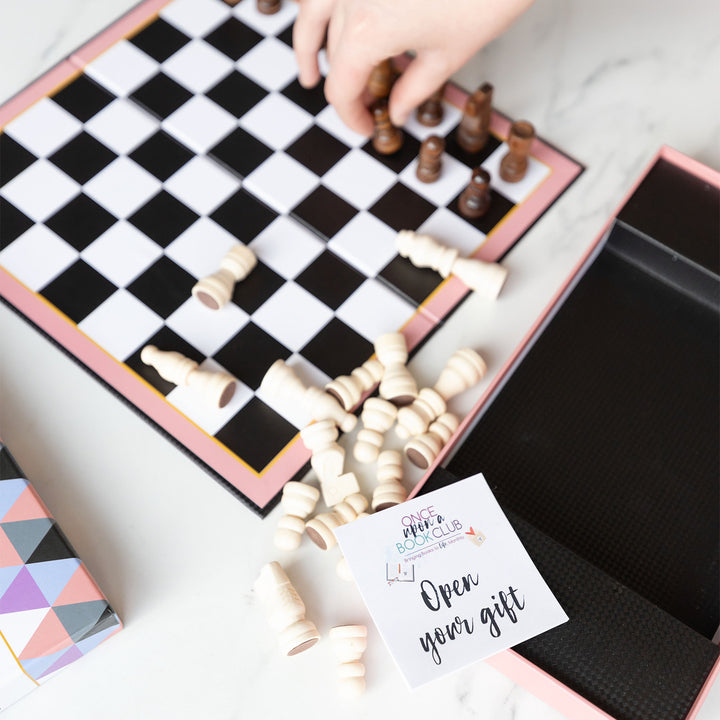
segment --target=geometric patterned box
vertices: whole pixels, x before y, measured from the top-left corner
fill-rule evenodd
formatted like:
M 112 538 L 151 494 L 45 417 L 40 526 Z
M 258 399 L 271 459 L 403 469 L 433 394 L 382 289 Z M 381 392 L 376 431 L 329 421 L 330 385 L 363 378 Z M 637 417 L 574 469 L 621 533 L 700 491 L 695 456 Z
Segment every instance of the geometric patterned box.
M 19 468 L 9 451 L 0 440 L 0 711 L 85 654 L 123 626 L 65 536 Z

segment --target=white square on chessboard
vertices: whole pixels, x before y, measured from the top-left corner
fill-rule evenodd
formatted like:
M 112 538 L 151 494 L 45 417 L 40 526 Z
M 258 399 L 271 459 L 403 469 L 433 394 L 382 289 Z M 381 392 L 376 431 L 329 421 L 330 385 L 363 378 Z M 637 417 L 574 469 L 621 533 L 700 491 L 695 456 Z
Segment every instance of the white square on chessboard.
M 124 220 L 116 223 L 81 252 L 82 259 L 94 268 L 118 287 L 125 287 L 159 258 L 163 253 L 161 248 L 135 227 Z
M 131 355 L 163 326 L 163 319 L 125 289 L 120 288 L 78 324 L 78 328 L 115 358 L 122 361 Z
M 416 231 L 421 234 L 427 234 L 431 236 L 443 245 L 458 249 L 462 256 L 470 256 L 480 248 L 486 242 L 487 236 L 455 213 L 445 208 L 438 208 Z
M 226 55 L 202 40 L 192 40 L 175 53 L 162 64 L 162 71 L 183 86 L 195 93 L 202 93 L 215 85 L 233 70 L 235 63 Z
M 196 95 L 165 119 L 162 124 L 164 130 L 198 153 L 204 153 L 232 131 L 236 126 L 236 118 L 204 95 Z
M 26 215 L 36 222 L 42 222 L 63 206 L 80 191 L 80 186 L 73 180 L 55 166 L 45 159 L 41 159 L 31 165 L 2 188 L 0 193 Z
M 143 52 L 131 43 L 123 39 L 114 45 L 85 67 L 85 73 L 100 84 L 108 89 L 116 95 L 123 96 L 132 92 L 142 85 L 155 75 L 159 69 L 159 63 Z
M 328 323 L 332 317 L 332 310 L 310 293 L 289 280 L 263 304 L 252 316 L 252 321 L 293 351 L 298 351 Z
M 160 11 L 160 17 L 191 37 L 203 37 L 227 18 L 231 13 L 231 9 L 226 3 L 216 0 L 175 0 Z
M 39 291 L 78 259 L 79 254 L 74 248 L 42 224 L 35 224 L 0 252 L 0 265 L 33 291 Z
M 5 132 L 38 157 L 44 157 L 51 154 L 65 144 L 72 138 L 79 133 L 82 128 L 82 123 L 76 118 L 46 96 L 36 103 L 5 127 Z
M 118 98 L 105 107 L 85 124 L 85 130 L 119 155 L 129 153 L 145 141 L 159 129 L 159 122 L 141 110 L 132 102 L 123 98 Z
M 240 188 L 240 183 L 238 179 L 215 163 L 202 156 L 196 156 L 183 166 L 170 178 L 165 182 L 165 189 L 187 205 L 196 212 L 200 214 L 209 214 Z
M 359 147 L 363 145 L 367 142 L 368 138 L 349 129 L 340 118 L 333 106 L 327 105 L 316 117 L 316 123 L 329 133 L 351 147 Z
M 362 210 L 332 238 L 328 244 L 329 248 L 351 265 L 357 268 L 365 275 L 374 276 L 387 265 L 397 253 L 396 246 L 396 238 L 397 234 L 394 230 L 374 216 Z
M 125 156 L 120 156 L 83 186 L 84 192 L 118 218 L 124 218 L 132 214 L 154 196 L 161 188 L 160 181 L 143 168 Z
M 319 178 L 299 162 L 279 150 L 273 154 L 245 178 L 243 183 L 244 187 L 253 193 L 280 213 L 287 213 L 309 194 L 319 183 Z
M 443 153 L 441 170 L 439 178 L 435 181 L 430 183 L 424 183 L 417 178 L 418 158 L 414 159 L 401 173 L 399 177 L 402 182 L 435 205 L 443 206 L 449 204 L 469 183 L 471 176 L 471 171 L 468 166 L 448 154 Z
M 272 93 L 264 98 L 240 119 L 240 125 L 246 130 L 266 144 L 277 150 L 283 149 L 308 129 L 313 123 L 313 117 L 308 113 L 283 95 Z
M 195 298 L 191 296 L 175 311 L 166 320 L 166 325 L 183 338 L 207 356 L 212 356 L 243 328 L 248 323 L 248 314 L 232 302 L 218 310 L 212 310 Z
M 292 279 L 298 275 L 314 260 L 322 253 L 325 248 L 324 243 L 304 227 L 287 216 L 279 216 L 255 238 L 249 243 L 249 247 L 253 250 L 260 260 L 286 279 Z
M 233 12 L 240 19 L 263 35 L 276 35 L 281 32 L 293 22 L 298 13 L 298 3 L 287 0 L 282 0 L 280 9 L 277 13 L 270 15 L 261 14 L 257 9 L 257 4 L 256 0 L 250 2 L 242 2 L 235 6 Z
M 503 143 L 482 163 L 482 167 L 491 174 L 491 186 L 513 202 L 518 204 L 524 201 L 545 179 L 551 172 L 551 168 L 529 155 L 527 171 L 523 179 L 515 183 L 506 182 L 500 177 L 499 168 L 501 160 L 508 151 L 507 143 Z
M 447 137 L 453 129 L 459 122 L 462 117 L 462 110 L 447 102 L 443 102 L 443 117 L 441 122 L 435 127 L 428 127 L 424 126 L 417 121 L 417 116 L 416 112 L 412 112 L 403 128 L 421 141 L 432 135 L 438 135 L 442 137 Z
M 377 201 L 396 181 L 396 174 L 370 155 L 362 150 L 355 148 L 349 152 L 322 177 L 323 184 L 358 209 L 367 209 Z
M 205 277 L 219 270 L 222 259 L 232 247 L 239 243 L 233 235 L 209 218 L 201 217 L 166 247 L 165 254 L 180 266 L 198 279 Z
M 292 49 L 282 41 L 274 37 L 266 37 L 238 60 L 235 66 L 243 73 L 268 90 L 275 91 L 283 89 L 297 76 L 298 70 L 297 63 Z
M 336 312 L 338 318 L 370 341 L 374 343 L 378 336 L 385 333 L 396 332 L 415 314 L 415 308 L 409 303 L 376 279 L 369 278 L 340 306 Z
M 174 406 L 193 422 L 210 435 L 215 435 L 253 396 L 252 390 L 242 382 L 236 379 L 236 387 L 234 395 L 228 404 L 223 408 L 213 407 L 208 403 L 194 390 L 188 387 L 176 387 L 166 396 L 166 400 Z M 208 358 L 199 366 L 202 370 L 226 372 L 220 365 Z

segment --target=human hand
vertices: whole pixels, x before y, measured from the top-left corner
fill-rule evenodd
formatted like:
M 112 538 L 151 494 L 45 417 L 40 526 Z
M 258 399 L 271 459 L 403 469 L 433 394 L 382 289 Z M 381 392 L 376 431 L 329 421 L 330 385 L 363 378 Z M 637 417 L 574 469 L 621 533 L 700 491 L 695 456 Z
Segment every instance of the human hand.
M 325 85 L 325 94 L 344 122 L 354 131 L 367 135 L 371 134 L 373 125 L 371 116 L 362 98 L 372 68 L 384 59 L 412 50 L 417 54 L 394 86 L 389 99 L 390 116 L 394 125 L 402 125 L 413 110 L 439 87 L 479 49 L 503 32 L 531 4 L 533 0 L 300 0 L 300 9 L 293 32 L 293 42 L 299 68 L 300 83 L 307 87 L 313 87 L 320 79 L 317 57 L 327 30 L 327 49 L 330 68 Z

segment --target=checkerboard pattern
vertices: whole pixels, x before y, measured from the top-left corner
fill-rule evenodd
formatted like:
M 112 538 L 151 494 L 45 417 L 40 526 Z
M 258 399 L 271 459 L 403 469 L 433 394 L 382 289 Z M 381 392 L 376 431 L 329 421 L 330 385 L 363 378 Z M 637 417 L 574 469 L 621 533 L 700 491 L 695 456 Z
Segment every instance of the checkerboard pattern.
M 405 325 L 443 281 L 435 272 L 416 268 L 395 254 L 395 231 L 406 227 L 430 233 L 470 255 L 482 245 L 488 233 L 543 182 L 550 168 L 532 158 L 526 179 L 514 185 L 494 182 L 491 212 L 476 222 L 459 215 L 458 198 L 478 163 L 494 172 L 506 148 L 494 135 L 480 155 L 468 157 L 452 139 L 461 111 L 447 103 L 442 126 L 428 130 L 411 119 L 402 150 L 389 158 L 377 154 L 368 140 L 347 130 L 324 98 L 322 85 L 309 91 L 300 87 L 290 41 L 297 4 L 286 1 L 277 15 L 261 15 L 252 1 L 230 7 L 219 0 L 174 0 L 153 21 L 110 47 L 60 90 L 40 100 L 8 124 L 0 136 L 0 214 L 0 266 L 56 308 L 87 337 L 157 390 L 172 406 L 238 458 L 246 473 L 259 478 L 310 420 L 301 409 L 278 408 L 258 387 L 266 369 L 278 358 L 286 359 L 306 382 L 321 384 L 358 366 L 371 355 L 374 338 Z M 218 411 L 200 406 L 189 389 L 173 387 L 140 361 L 140 349 L 147 344 L 182 352 L 207 368 L 224 369 L 240 381 L 232 403 Z M 259 258 L 258 267 L 236 288 L 232 303 L 220 312 L 209 311 L 189 295 L 196 280 L 217 270 L 220 259 L 237 240 L 250 246 Z M 415 171 L 420 141 L 430 133 L 448 136 L 441 180 L 428 186 L 416 180 Z M 241 493 L 260 510 L 250 490 Z M 441 319 L 429 316 L 429 327 Z

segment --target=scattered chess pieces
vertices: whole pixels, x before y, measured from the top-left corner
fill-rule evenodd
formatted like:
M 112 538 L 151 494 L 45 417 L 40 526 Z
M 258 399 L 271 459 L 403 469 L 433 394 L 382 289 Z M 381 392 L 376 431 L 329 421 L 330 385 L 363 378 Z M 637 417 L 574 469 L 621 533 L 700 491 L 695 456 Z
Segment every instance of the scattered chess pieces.
M 408 259 L 417 267 L 433 269 L 445 278 L 452 274 L 456 275 L 462 282 L 485 298 L 494 300 L 498 297 L 507 276 L 507 269 L 496 263 L 487 263 L 478 259 L 461 257 L 457 249 L 446 247 L 430 236 L 402 229 L 398 234 L 396 244 L 399 254 Z
M 380 511 L 404 502 L 407 498 L 407 492 L 402 484 L 403 473 L 401 453 L 395 450 L 387 450 L 380 453 L 377 464 L 377 478 L 378 484 L 374 491 L 371 504 L 373 511 Z
M 304 652 L 316 644 L 320 636 L 314 623 L 305 617 L 306 609 L 304 604 L 281 565 L 275 561 L 265 565 L 255 583 L 254 588 L 265 607 L 268 621 L 272 629 L 278 632 L 278 638 L 281 651 L 284 655 L 291 656 Z
M 350 432 L 355 426 L 357 418 L 342 407 L 335 397 L 314 386 L 305 386 L 293 369 L 280 358 L 267 371 L 262 381 L 261 386 L 268 395 L 278 398 L 282 398 L 291 403 L 298 402 L 304 405 L 314 420 L 331 419 L 344 432 Z
M 505 181 L 511 183 L 518 182 L 524 178 L 527 171 L 529 150 L 535 135 L 535 130 L 531 123 L 522 120 L 514 122 L 511 126 L 508 141 L 508 152 L 501 160 L 499 170 L 500 177 Z
M 466 103 L 462 117 L 458 127 L 456 136 L 458 143 L 462 149 L 469 153 L 477 153 L 484 147 L 488 139 L 491 119 L 493 86 L 489 83 L 485 83 L 469 97 Z
M 444 94 L 445 86 L 444 84 L 428 98 L 418 106 L 416 113 L 417 121 L 422 125 L 428 127 L 435 127 L 442 122 L 444 111 L 442 100 Z
M 359 367 L 353 370 L 349 376 L 340 376 L 325 386 L 325 391 L 336 398 L 347 412 L 352 410 L 360 401 L 363 394 L 371 389 L 380 381 L 383 371 L 382 365 L 376 358 L 372 358 Z
M 405 337 L 400 333 L 389 333 L 379 336 L 374 345 L 376 356 L 385 369 L 379 387 L 379 393 L 381 397 L 399 406 L 411 403 L 417 395 L 417 384 L 407 368 L 408 352 Z
M 396 75 L 391 59 L 386 59 L 381 62 L 372 69 L 367 86 L 370 94 L 379 100 L 387 98 L 390 94 Z
M 431 183 L 437 181 L 440 176 L 442 164 L 442 157 L 445 147 L 444 139 L 440 136 L 432 135 L 423 140 L 420 148 L 416 173 L 417 178 L 422 182 L 427 183 Z
M 350 494 L 341 502 L 334 506 L 333 511 L 328 513 L 320 513 L 307 522 L 305 526 L 305 531 L 312 541 L 322 550 L 327 550 L 338 544 L 333 531 L 338 527 L 355 520 L 368 508 L 368 502 L 364 495 L 357 493 Z
M 236 380 L 228 373 L 203 370 L 199 369 L 198 363 L 175 351 L 162 351 L 153 345 L 146 345 L 141 352 L 141 359 L 144 364 L 154 367 L 162 378 L 178 386 L 191 388 L 204 400 L 210 405 L 216 408 L 223 408 L 229 403 L 233 396 L 236 388 Z
M 192 289 L 191 294 L 212 310 L 216 310 L 227 304 L 230 300 L 236 283 L 246 278 L 247 276 L 257 264 L 257 258 L 251 249 L 242 243 L 237 243 L 225 256 L 221 261 L 220 268 L 217 272 L 202 279 L 196 283 Z
M 490 176 L 487 171 L 477 166 L 472 172 L 470 181 L 468 185 L 463 191 L 459 199 L 458 204 L 460 212 L 463 216 L 469 219 L 476 219 L 481 217 L 486 214 L 491 202 L 490 187 Z
M 459 426 L 459 419 L 454 414 L 447 412 L 440 415 L 429 427 L 426 433 L 411 438 L 405 446 L 404 450 L 407 457 L 413 464 L 422 469 L 427 469 L 438 457 L 442 449 Z
M 353 452 L 355 459 L 362 463 L 368 463 L 373 462 L 377 459 L 384 440 L 384 433 L 391 428 L 396 419 L 398 411 L 396 406 L 389 401 L 381 398 L 371 397 L 366 400 L 360 417 L 363 427 L 358 433 Z
M 295 481 L 289 481 L 284 485 L 281 501 L 282 507 L 286 514 L 280 520 L 274 538 L 274 544 L 277 549 L 285 551 L 292 551 L 299 547 L 305 527 L 305 519 L 314 511 L 320 496 L 319 490 L 311 485 Z
M 372 142 L 373 148 L 380 154 L 389 155 L 399 151 L 403 143 L 403 131 L 399 128 L 393 126 L 390 120 L 387 103 L 380 101 L 372 106 L 374 128 Z
M 398 411 L 396 431 L 399 437 L 406 438 L 423 434 L 428 430 L 431 422 L 447 411 L 447 401 L 463 392 L 479 382 L 486 373 L 487 367 L 482 357 L 471 348 L 464 348 L 454 352 L 432 388 L 423 388 L 412 405 L 402 408 Z
M 271 15 L 276 13 L 280 10 L 281 6 L 281 0 L 257 0 L 257 10 L 262 14 L 267 15 Z
M 365 675 L 365 667 L 360 661 L 367 647 L 367 628 L 363 625 L 334 626 L 328 634 L 335 654 L 340 663 L 338 671 L 339 684 L 338 689 L 341 696 L 346 699 L 355 699 L 364 693 L 366 688 Z

